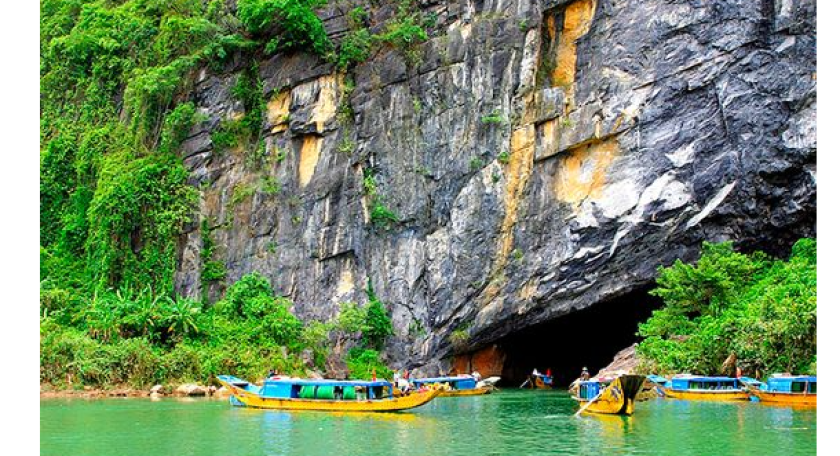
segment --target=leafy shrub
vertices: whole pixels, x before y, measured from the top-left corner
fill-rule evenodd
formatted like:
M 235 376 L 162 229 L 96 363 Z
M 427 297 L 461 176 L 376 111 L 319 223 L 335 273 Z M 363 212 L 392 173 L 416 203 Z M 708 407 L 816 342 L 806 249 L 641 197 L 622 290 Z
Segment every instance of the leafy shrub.
M 268 36 L 274 33 L 279 33 L 279 45 L 286 49 L 310 50 L 323 56 L 331 46 L 322 23 L 312 9 L 318 2 L 310 0 L 238 0 L 237 5 L 238 17 L 251 34 Z
M 379 379 L 390 379 L 394 374 L 382 360 L 379 351 L 367 348 L 355 347 L 350 350 L 346 361 L 349 373 L 348 376 L 352 379 L 372 379 L 374 375 Z
M 377 350 L 381 350 L 387 337 L 393 335 L 393 326 L 389 315 L 383 304 L 376 295 L 369 280 L 367 292 L 369 303 L 367 307 L 364 321 L 363 334 L 365 342 Z
M 757 376 L 774 372 L 807 372 L 816 362 L 816 242 L 810 238 L 796 242 L 788 261 L 772 260 L 762 253 L 744 254 L 733 251 L 732 243 L 704 244 L 700 260 L 693 266 L 678 261 L 668 268 L 661 268 L 656 289 L 651 293 L 664 299 L 665 307 L 654 312 L 651 318 L 639 326 L 639 333 L 644 339 L 638 348 L 649 369 L 665 372 L 679 372 L 688 371 L 707 374 L 721 374 L 723 361 L 731 354 L 735 354 L 744 372 Z
M 398 223 L 400 218 L 377 199 L 374 203 L 370 214 L 370 218 L 374 225 L 380 228 L 386 228 L 390 227 L 392 223 Z

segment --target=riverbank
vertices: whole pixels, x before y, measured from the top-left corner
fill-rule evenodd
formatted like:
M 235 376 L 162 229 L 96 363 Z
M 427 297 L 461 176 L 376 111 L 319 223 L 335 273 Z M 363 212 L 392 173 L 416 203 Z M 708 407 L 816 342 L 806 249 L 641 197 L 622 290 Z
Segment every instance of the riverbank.
M 207 386 L 195 384 L 183 384 L 176 387 L 170 386 L 156 385 L 149 389 L 140 389 L 116 386 L 112 388 L 104 389 L 85 387 L 81 389 L 56 389 L 53 385 L 40 384 L 40 399 L 68 398 L 85 399 L 94 399 L 114 397 L 148 397 L 153 399 L 167 397 L 198 397 L 225 398 L 229 395 L 226 387 Z

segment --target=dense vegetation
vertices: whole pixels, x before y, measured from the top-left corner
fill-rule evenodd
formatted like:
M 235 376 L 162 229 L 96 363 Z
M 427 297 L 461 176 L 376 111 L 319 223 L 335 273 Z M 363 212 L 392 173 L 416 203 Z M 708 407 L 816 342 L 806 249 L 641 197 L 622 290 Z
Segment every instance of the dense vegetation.
M 787 261 L 771 258 L 760 252 L 745 254 L 734 251 L 731 243 L 704 244 L 701 257 L 695 266 L 678 261 L 669 268 L 661 268 L 656 289 L 651 293 L 662 298 L 665 306 L 639 327 L 639 334 L 645 338 L 638 348 L 647 369 L 665 373 L 688 372 L 703 374 L 731 374 L 735 366 L 724 367 L 726 361 L 733 353 L 745 375 L 764 376 L 775 372 L 816 373 L 816 283 L 816 240 L 802 239 L 795 244 Z
M 364 342 L 353 350 L 348 361 L 355 376 L 368 376 L 374 367 L 382 368 L 379 353 L 391 323 L 378 300 L 363 310 L 366 319 L 361 326 L 338 328 L 331 322 L 303 326 L 290 310 L 292 302 L 274 295 L 266 279 L 250 274 L 229 288 L 223 300 L 214 306 L 176 296 L 173 285 L 177 237 L 188 223 L 196 223 L 197 190 L 187 184 L 188 174 L 176 152 L 194 123 L 201 120 L 189 98 L 192 80 L 200 68 L 221 69 L 236 54 L 245 63 L 279 51 L 305 50 L 336 61 L 336 52 L 314 10 L 322 0 L 238 0 L 234 10 L 224 0 L 41 0 L 41 200 L 41 380 L 62 386 L 129 384 L 137 386 L 178 379 L 203 380 L 223 371 L 256 378 L 271 368 L 301 374 L 306 366 L 324 367 L 329 339 L 352 329 Z M 213 137 L 221 146 L 239 141 L 258 142 L 266 105 L 254 65 L 246 66 L 234 90 L 247 109 L 246 117 L 221 128 Z M 223 263 L 212 260 L 213 247 L 203 228 L 205 270 L 201 274 L 203 284 L 227 278 Z

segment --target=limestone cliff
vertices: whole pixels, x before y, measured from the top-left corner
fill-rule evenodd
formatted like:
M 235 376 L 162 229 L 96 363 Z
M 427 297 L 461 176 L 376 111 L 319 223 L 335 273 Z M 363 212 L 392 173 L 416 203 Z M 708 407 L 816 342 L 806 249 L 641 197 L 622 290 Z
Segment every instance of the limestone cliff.
M 430 39 L 409 53 L 385 45 L 364 63 L 340 74 L 334 66 L 308 54 L 279 55 L 258 63 L 266 105 L 263 143 L 223 151 L 211 137 L 222 121 L 242 115 L 244 108 L 230 91 L 247 62 L 234 63 L 224 71 L 203 70 L 192 98 L 205 117 L 182 147 L 183 159 L 201 196 L 200 211 L 182 237 L 176 282 L 179 293 L 194 296 L 201 294 L 202 246 L 210 238 L 215 245 L 213 260 L 226 264 L 226 281 L 209 285 L 211 298 L 217 298 L 227 284 L 250 271 L 259 271 L 295 303 L 294 312 L 306 320 L 336 315 L 340 301 L 364 302 L 367 279 L 392 312 L 396 333 L 386 349 L 395 366 L 445 368 L 452 355 L 482 348 L 505 335 L 650 285 L 658 265 L 696 258 L 702 240 L 735 240 L 741 247 L 781 252 L 801 236 L 816 236 L 816 8 L 814 0 L 494 0 L 423 0 L 416 5 L 432 20 Z M 331 4 L 319 12 L 335 41 L 347 32 L 350 2 Z M 386 4 L 371 11 L 371 28 L 378 27 L 396 12 Z M 372 212 L 388 207 L 399 221 L 374 223 Z M 263 165 L 252 166 L 254 147 Z

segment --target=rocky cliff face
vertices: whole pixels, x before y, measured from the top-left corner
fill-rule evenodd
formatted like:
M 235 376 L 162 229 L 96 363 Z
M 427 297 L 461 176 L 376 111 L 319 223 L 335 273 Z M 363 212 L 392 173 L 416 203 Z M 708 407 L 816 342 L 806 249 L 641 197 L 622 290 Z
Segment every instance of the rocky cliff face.
M 176 283 L 181 294 L 201 294 L 202 246 L 210 238 L 215 245 L 214 259 L 227 265 L 227 284 L 250 271 L 259 271 L 295 302 L 294 313 L 308 320 L 336 315 L 340 301 L 365 302 L 367 281 L 392 312 L 396 333 L 386 350 L 396 366 L 444 368 L 452 355 L 476 350 L 514 332 L 651 284 L 658 265 L 696 258 L 702 240 L 735 240 L 740 246 L 781 252 L 801 236 L 816 236 L 816 1 L 772 0 L 458 0 L 425 0 L 417 3 L 436 24 L 429 40 L 410 52 L 383 46 L 366 62 L 341 75 L 329 64 L 305 54 L 275 56 L 258 64 L 267 107 L 263 144 L 224 150 L 214 145 L 211 136 L 222 120 L 242 115 L 243 108 L 230 91 L 245 61 L 222 72 L 203 71 L 193 98 L 207 119 L 195 127 L 183 148 L 183 158 L 201 195 L 200 213 L 183 237 Z M 332 39 L 346 33 L 349 4 L 337 3 L 320 12 Z M 385 5 L 372 12 L 373 30 L 395 11 Z M 210 298 L 218 297 L 225 283 L 209 284 Z M 397 223 L 381 217 L 383 207 L 396 214 Z

